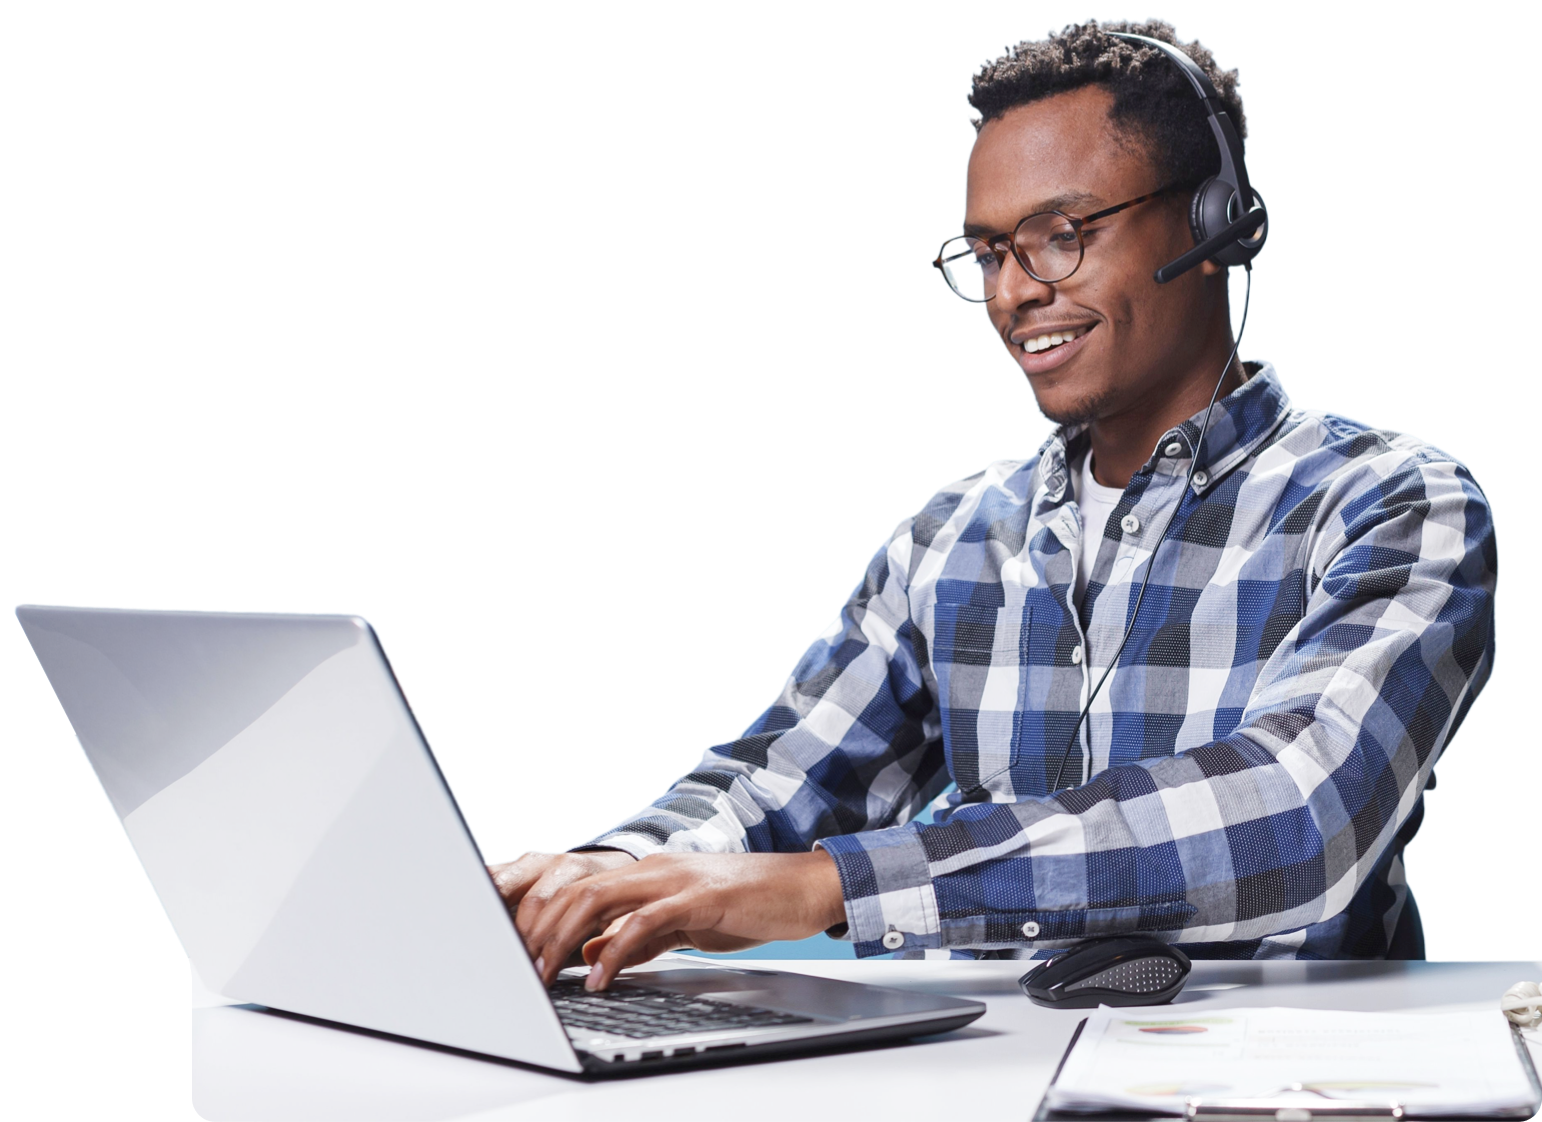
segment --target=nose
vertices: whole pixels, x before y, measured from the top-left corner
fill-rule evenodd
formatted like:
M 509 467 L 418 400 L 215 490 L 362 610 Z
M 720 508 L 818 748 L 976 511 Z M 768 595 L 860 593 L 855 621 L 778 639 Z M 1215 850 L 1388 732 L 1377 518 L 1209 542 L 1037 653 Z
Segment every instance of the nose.
M 1024 270 L 1014 254 L 1008 253 L 1001 265 L 998 274 L 995 301 L 999 307 L 1009 311 L 1020 307 L 1051 302 L 1054 298 L 1054 286 L 1034 278 Z

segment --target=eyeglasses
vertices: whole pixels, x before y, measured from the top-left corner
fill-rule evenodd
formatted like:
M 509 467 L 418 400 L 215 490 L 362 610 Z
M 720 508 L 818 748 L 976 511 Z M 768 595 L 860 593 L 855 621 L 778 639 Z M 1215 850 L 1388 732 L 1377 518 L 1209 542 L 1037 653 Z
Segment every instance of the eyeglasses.
M 1010 236 L 1001 234 L 988 240 L 966 235 L 945 241 L 934 264 L 955 293 L 969 302 L 986 302 L 994 297 L 1000 271 L 1009 251 L 1028 275 L 1046 285 L 1064 281 L 1077 271 L 1085 255 L 1084 226 L 1165 194 L 1170 188 L 1166 187 L 1080 218 L 1052 210 L 1023 217 Z

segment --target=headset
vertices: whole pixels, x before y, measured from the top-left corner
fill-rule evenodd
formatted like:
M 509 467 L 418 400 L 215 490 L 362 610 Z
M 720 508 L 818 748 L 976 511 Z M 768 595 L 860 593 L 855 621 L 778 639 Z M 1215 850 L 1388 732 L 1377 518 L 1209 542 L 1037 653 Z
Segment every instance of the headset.
M 1233 346 L 1217 380 L 1196 443 L 1190 448 L 1191 461 L 1183 489 L 1147 561 L 1147 568 L 1120 645 L 1088 697 L 1069 738 L 1048 793 L 1058 791 L 1069 758 L 1096 697 L 1118 663 L 1136 625 L 1155 561 L 1181 506 L 1190 493 L 1211 415 L 1220 389 L 1237 354 L 1245 330 L 1251 293 L 1251 263 L 1263 247 L 1268 232 L 1268 216 L 1263 200 L 1251 186 L 1246 170 L 1241 142 L 1212 82 L 1200 67 L 1176 46 L 1147 36 L 1121 32 L 1107 32 L 1109 36 L 1159 50 L 1176 65 L 1200 98 L 1219 149 L 1220 171 L 1197 186 L 1189 207 L 1190 227 L 1196 246 L 1155 271 L 1153 280 L 1164 285 L 1208 259 L 1225 266 L 1242 265 L 1247 271 L 1247 289 L 1241 323 Z
M 1196 247 L 1155 271 L 1154 280 L 1163 285 L 1208 259 L 1227 266 L 1248 265 L 1262 248 L 1267 237 L 1267 210 L 1261 197 L 1252 189 L 1246 170 L 1240 138 L 1207 74 L 1185 53 L 1173 45 L 1154 38 L 1131 33 L 1109 32 L 1109 36 L 1159 50 L 1176 65 L 1200 98 L 1219 149 L 1220 171 L 1198 185 L 1189 205 L 1189 223 Z

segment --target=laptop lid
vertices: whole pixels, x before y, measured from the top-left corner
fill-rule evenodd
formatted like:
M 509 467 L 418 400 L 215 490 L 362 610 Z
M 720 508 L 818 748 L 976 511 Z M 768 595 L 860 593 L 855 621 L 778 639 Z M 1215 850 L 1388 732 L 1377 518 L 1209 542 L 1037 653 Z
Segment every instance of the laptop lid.
M 370 626 L 357 617 L 185 613 L 23 606 L 17 615 L 203 984 L 226 996 L 298 1013 L 567 1071 L 582 1070 Z

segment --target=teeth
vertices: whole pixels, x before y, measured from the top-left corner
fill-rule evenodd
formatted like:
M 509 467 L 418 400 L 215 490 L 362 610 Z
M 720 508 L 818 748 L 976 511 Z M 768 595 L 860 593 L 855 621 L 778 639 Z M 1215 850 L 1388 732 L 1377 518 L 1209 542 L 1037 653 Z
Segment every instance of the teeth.
M 1029 353 L 1036 353 L 1064 343 L 1069 342 L 1085 333 L 1084 327 L 1068 331 L 1050 333 L 1022 342 L 1022 348 Z

